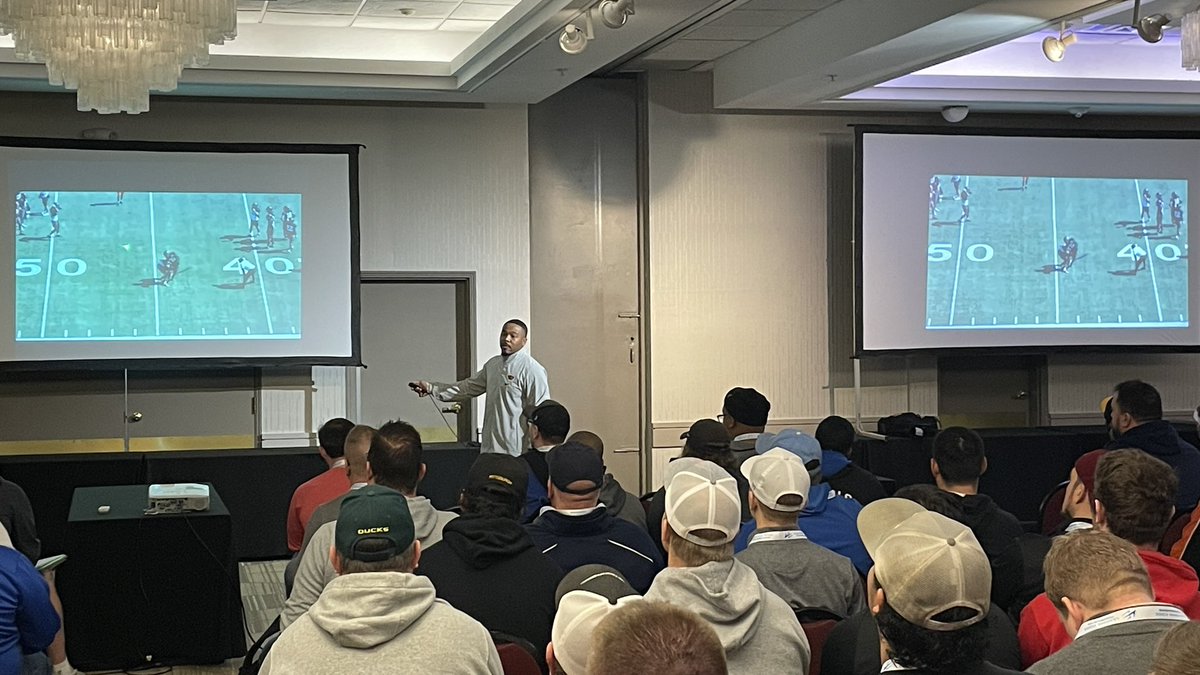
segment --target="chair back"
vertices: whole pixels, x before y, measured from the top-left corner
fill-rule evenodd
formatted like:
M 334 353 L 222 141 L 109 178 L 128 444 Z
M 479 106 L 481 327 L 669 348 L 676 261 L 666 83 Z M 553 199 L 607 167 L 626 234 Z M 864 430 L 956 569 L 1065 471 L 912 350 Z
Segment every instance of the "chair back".
M 1191 511 L 1185 511 L 1187 512 L 1177 513 L 1164 534 L 1159 547 L 1159 551 L 1165 555 L 1170 555 L 1172 547 L 1182 538 L 1183 532 L 1191 517 Z
M 819 675 L 821 671 L 821 656 L 823 647 L 834 627 L 838 624 L 838 620 L 828 619 L 814 621 L 800 622 L 809 643 L 810 655 L 809 675 Z
M 1046 536 L 1050 536 L 1063 522 L 1062 508 L 1069 481 L 1063 481 L 1048 493 L 1043 499 L 1039 508 L 1041 533 Z
M 543 671 L 536 654 L 536 648 L 528 641 L 518 637 L 497 631 L 491 631 L 491 635 L 499 654 L 504 675 L 542 675 Z

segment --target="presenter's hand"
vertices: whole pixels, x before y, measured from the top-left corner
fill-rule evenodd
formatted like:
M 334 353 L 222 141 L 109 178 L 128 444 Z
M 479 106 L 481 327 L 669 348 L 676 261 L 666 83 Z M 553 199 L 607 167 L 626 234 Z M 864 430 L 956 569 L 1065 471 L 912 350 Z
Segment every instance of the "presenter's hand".
M 412 391 L 422 397 L 429 396 L 432 392 L 432 385 L 426 381 L 416 381 L 408 383 L 408 385 Z

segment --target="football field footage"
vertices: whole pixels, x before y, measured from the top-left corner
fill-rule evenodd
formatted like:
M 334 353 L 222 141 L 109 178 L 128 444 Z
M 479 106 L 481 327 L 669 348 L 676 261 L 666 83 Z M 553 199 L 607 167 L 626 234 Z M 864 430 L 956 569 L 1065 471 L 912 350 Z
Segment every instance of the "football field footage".
M 294 339 L 301 338 L 301 276 L 302 270 L 301 195 L 297 194 L 23 191 L 14 196 L 16 341 Z
M 926 329 L 1069 328 L 1168 328 L 1188 326 L 1188 273 L 1187 180 L 940 175 L 930 177 L 926 310 Z

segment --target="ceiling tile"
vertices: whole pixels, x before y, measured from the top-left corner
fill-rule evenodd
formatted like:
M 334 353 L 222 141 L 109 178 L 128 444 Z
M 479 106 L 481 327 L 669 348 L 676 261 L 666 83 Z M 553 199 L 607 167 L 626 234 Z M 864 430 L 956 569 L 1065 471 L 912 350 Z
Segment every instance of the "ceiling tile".
M 718 58 L 750 43 L 749 41 L 737 40 L 698 40 L 682 39 L 669 43 L 652 53 L 648 58 L 654 60 L 705 61 Z
M 476 4 L 487 4 L 512 6 L 516 6 L 520 0 L 470 0 Z
M 459 6 L 457 10 L 452 13 L 451 17 L 455 19 L 469 19 L 493 21 L 497 21 L 510 11 L 511 7 L 500 5 L 466 2 Z
M 316 14 L 353 15 L 360 4 L 359 0 L 271 0 L 268 6 L 268 13 L 275 12 L 280 12 Z
M 359 16 L 386 17 L 443 18 L 449 15 L 458 3 L 451 0 L 368 0 Z
M 435 31 L 442 22 L 441 18 L 388 17 L 367 17 L 359 16 L 354 23 L 354 28 L 418 31 Z
M 440 30 L 452 32 L 467 32 L 480 33 L 486 30 L 492 26 L 494 22 L 488 21 L 461 20 L 459 19 L 449 19 L 443 23 Z
M 345 15 L 311 14 L 287 12 L 268 12 L 263 19 L 262 24 L 281 26 L 329 27 L 338 28 L 345 28 L 349 26 L 352 17 Z
M 728 27 L 759 26 L 769 26 L 778 28 L 790 25 L 815 13 L 810 11 L 743 10 L 739 9 L 724 15 L 705 25 Z
M 698 28 L 686 34 L 688 39 L 737 40 L 747 40 L 751 41 L 760 39 L 780 29 L 780 27 L 770 26 L 717 26 L 710 24 Z
M 815 11 L 834 4 L 840 0 L 747 0 L 749 1 L 739 6 L 738 10 L 780 10 L 803 11 Z

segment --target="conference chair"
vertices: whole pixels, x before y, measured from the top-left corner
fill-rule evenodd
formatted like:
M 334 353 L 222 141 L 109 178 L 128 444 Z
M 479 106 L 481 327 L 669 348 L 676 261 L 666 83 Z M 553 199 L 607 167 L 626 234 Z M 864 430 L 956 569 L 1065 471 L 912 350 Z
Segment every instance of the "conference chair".
M 822 608 L 802 608 L 794 611 L 809 642 L 810 652 L 810 658 L 809 675 L 819 675 L 821 671 L 821 654 L 824 645 L 833 629 L 843 617 L 832 611 Z
M 1039 507 L 1041 531 L 1041 535 L 1051 536 L 1063 522 L 1062 507 L 1069 481 L 1062 481 L 1043 498 Z
M 530 642 L 519 637 L 498 631 L 489 631 L 499 654 L 503 671 L 507 675 L 542 675 L 546 669 L 542 664 L 544 660 L 538 658 L 537 650 Z
M 1169 556 L 1172 548 L 1182 537 L 1183 532 L 1191 517 L 1191 510 L 1179 513 L 1173 518 L 1160 543 L 1159 550 L 1162 553 Z

